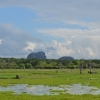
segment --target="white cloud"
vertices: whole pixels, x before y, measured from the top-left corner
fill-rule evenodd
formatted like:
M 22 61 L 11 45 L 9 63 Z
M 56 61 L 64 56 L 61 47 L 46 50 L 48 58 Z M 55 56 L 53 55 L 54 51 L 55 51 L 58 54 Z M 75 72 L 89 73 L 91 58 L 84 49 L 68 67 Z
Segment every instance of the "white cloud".
M 94 56 L 93 50 L 92 49 L 88 47 L 88 48 L 85 49 L 88 51 L 88 52 L 90 56 Z
M 26 7 L 33 10 L 37 12 L 38 16 L 38 21 L 39 19 L 42 20 L 47 21 L 47 20 L 51 22 L 52 20 L 52 22 L 56 21 L 66 23 L 76 22 L 81 24 L 86 21 L 91 22 L 96 21 L 97 24 L 99 22 L 100 25 L 100 12 L 99 14 L 100 10 L 100 1 L 98 0 L 70 0 L 71 1 L 67 0 L 57 0 L 59 1 L 53 0 L 41 0 L 43 1 L 39 0 L 8 0 L 10 1 L 6 0 L 2 0 L 4 1 L 0 1 L 0 7 Z M 87 20 L 87 19 L 91 19 L 92 20 Z
M 88 59 L 95 58 L 100 58 L 99 56 L 100 54 L 100 45 L 99 47 L 100 39 L 100 0 L 1 0 L 0 3 L 0 7 L 26 7 L 36 12 L 38 16 L 39 17 L 34 20 L 40 21 L 51 22 L 57 23 L 55 22 L 61 22 L 65 25 L 69 24 L 72 25 L 78 25 L 84 27 L 86 27 L 87 28 L 83 30 L 76 28 L 78 29 L 59 28 L 55 29 L 37 29 L 36 31 L 47 36 L 51 36 L 55 38 L 59 38 L 63 40 L 61 41 L 53 40 L 52 42 L 43 44 L 44 43 L 38 43 L 36 42 L 41 41 L 40 39 L 31 37 L 28 33 L 15 27 L 11 24 L 0 23 L 0 39 L 2 39 L 2 41 L 0 41 L 0 55 L 8 55 L 8 56 L 18 55 L 22 56 L 32 51 L 37 51 L 41 50 L 45 51 L 48 58 L 58 58 L 58 57 L 67 55 L 71 56 L 75 58 L 90 58 Z
M 73 29 L 63 28 L 58 28 L 56 29 L 37 29 L 37 32 L 40 33 L 51 36 L 61 38 L 66 38 L 71 36 L 72 37 L 99 37 L 100 39 L 100 29 L 94 29 L 92 30 L 93 29 L 89 30 Z
M 0 40 L 0 44 L 2 44 L 2 40 Z
M 99 59 L 100 57 L 99 58 L 100 52 L 99 41 L 96 45 L 95 43 L 97 43 L 93 40 L 92 40 L 89 38 L 85 39 L 87 38 L 83 38 L 81 42 L 81 40 L 77 40 L 77 38 L 73 40 L 70 40 L 73 42 L 69 44 L 68 43 L 66 40 L 62 42 L 58 42 L 55 40 L 53 40 L 51 44 L 48 45 L 53 48 L 55 49 L 53 50 L 48 51 L 47 49 L 46 54 L 48 57 L 49 58 L 53 58 L 51 57 L 55 58 L 58 58 L 64 56 L 71 56 L 75 58 L 76 59 L 81 59 L 79 58 L 84 59 Z
M 56 55 L 53 57 L 58 57 L 66 55 L 71 56 L 78 59 L 80 58 L 89 59 L 93 59 L 100 58 L 99 56 L 100 54 L 100 45 L 99 47 L 100 39 L 100 29 L 91 29 L 87 30 L 75 29 L 59 28 L 57 29 L 37 29 L 37 32 L 43 34 L 48 35 L 46 36 L 51 36 L 56 38 L 60 38 L 64 41 L 60 42 L 56 41 L 56 40 L 51 43 L 50 47 L 52 47 L 56 50 L 54 51 L 50 51 L 48 52 L 48 56 L 51 57 L 54 55 Z
M 0 1 L 0 7 L 26 7 L 36 12 L 38 16 L 39 17 L 33 20 L 41 21 L 40 20 L 44 21 L 55 22 L 55 23 L 58 22 L 62 22 L 66 25 L 67 24 L 74 25 L 78 25 L 84 27 L 88 28 L 87 29 L 92 29 L 89 31 L 95 30 L 93 31 L 97 31 L 94 29 L 100 29 L 100 15 L 99 10 L 100 12 L 100 5 L 99 7 L 100 1 L 98 0 L 81 0 L 83 1 L 78 0 L 74 1 L 75 0 L 57 0 L 59 1 L 53 0 L 41 0 L 43 1 L 39 0 L 8 0 L 10 1 L 6 0 L 2 0 L 4 1 Z M 60 31 L 67 32 L 75 32 L 75 30 L 71 30 L 65 29 L 65 30 L 60 29 L 57 31 L 61 32 Z M 84 32 L 84 34 L 86 30 L 84 31 L 79 30 L 77 31 L 76 29 L 76 32 L 79 32 L 83 34 L 82 32 Z M 45 32 L 47 31 L 46 29 Z M 59 33 L 61 34 L 63 33 Z M 54 33 L 54 30 L 53 31 Z
M 49 58 L 56 58 L 56 59 L 61 57 L 62 56 L 71 56 L 77 59 L 83 58 L 86 59 L 91 59 L 100 58 L 99 56 L 100 54 L 100 47 L 99 45 L 100 41 L 99 30 L 81 30 L 61 29 L 60 27 L 60 29 L 46 30 L 42 29 L 42 31 L 40 30 L 37 32 L 51 36 L 61 38 L 62 40 L 63 41 L 52 40 L 54 41 L 47 43 L 39 42 L 38 43 L 39 39 L 31 36 L 27 33 L 19 29 L 14 27 L 13 25 L 9 24 L 0 24 L 0 42 L 2 42 L 0 45 L 0 54 L 1 56 L 12 57 L 26 57 L 30 52 L 37 51 L 41 51 L 41 50 L 45 52 L 48 59 Z M 2 38 L 2 41 L 1 40 Z
M 68 55 L 72 55 L 74 51 L 72 50 L 74 49 L 69 48 L 69 47 L 71 43 L 70 41 L 60 42 L 58 42 L 54 40 L 52 43 L 53 46 L 56 50 L 58 56 L 60 57 L 61 56 Z
M 29 50 L 34 51 L 37 45 L 35 44 L 37 43 L 27 42 L 27 44 L 28 46 L 23 49 L 26 51 L 31 51 Z
M 3 56 L 7 56 L 8 58 L 8 56 L 12 57 L 10 56 L 15 57 L 25 57 L 25 55 L 28 55 L 29 51 L 28 53 L 29 48 L 31 51 L 34 50 L 35 44 L 41 42 L 42 44 L 41 39 L 34 37 L 30 35 L 28 35 L 30 34 L 26 32 L 22 30 L 21 30 L 18 28 L 16 28 L 11 24 L 0 23 L 0 37 L 2 40 L 1 42 L 0 40 L 1 45 L 0 43 L 0 55 Z M 25 47 L 25 51 L 24 49 Z

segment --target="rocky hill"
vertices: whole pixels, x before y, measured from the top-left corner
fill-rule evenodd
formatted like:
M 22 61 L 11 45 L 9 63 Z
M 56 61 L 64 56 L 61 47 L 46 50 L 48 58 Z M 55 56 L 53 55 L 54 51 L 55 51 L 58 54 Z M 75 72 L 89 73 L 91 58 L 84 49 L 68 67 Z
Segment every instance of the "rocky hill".
M 38 52 L 35 52 L 31 53 L 26 57 L 29 58 L 33 58 L 42 59 L 46 59 L 46 56 L 44 52 L 42 51 Z
M 64 56 L 60 58 L 58 59 L 60 60 L 74 60 L 74 58 L 69 56 Z

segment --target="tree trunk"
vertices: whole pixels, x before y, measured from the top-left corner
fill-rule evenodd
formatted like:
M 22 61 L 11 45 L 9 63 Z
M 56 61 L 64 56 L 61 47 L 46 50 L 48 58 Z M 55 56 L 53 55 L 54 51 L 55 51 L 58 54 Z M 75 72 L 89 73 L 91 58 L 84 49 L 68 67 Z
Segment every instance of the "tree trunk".
M 92 74 L 92 69 L 90 64 L 90 74 Z
M 82 74 L 83 64 L 80 66 L 80 74 Z

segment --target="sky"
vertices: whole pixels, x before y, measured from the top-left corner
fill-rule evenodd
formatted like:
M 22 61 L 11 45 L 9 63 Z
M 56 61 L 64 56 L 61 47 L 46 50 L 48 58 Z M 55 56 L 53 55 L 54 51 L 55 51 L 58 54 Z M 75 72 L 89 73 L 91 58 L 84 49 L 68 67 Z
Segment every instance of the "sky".
M 23 58 L 27 58 L 28 53 L 43 51 L 48 59 L 57 59 L 63 56 L 70 56 L 74 58 L 75 59 L 100 59 L 100 0 L 0 0 L 0 57 L 6 57 Z

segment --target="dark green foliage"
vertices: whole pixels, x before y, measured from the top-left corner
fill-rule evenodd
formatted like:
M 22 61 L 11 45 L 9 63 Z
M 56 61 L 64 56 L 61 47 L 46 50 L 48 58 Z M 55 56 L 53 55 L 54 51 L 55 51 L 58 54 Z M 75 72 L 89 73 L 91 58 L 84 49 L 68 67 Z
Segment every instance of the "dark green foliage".
M 69 56 L 64 56 L 60 58 L 58 59 L 60 60 L 74 60 L 74 58 Z
M 60 69 L 64 68 L 71 69 L 80 68 L 80 66 L 83 62 L 83 68 L 89 68 L 90 63 L 93 64 L 94 64 L 94 68 L 100 68 L 100 60 L 95 60 L 97 59 L 93 60 L 74 60 L 72 61 L 68 60 L 64 60 L 50 59 L 43 59 L 45 60 L 41 59 L 28 59 L 20 58 L 22 59 L 14 58 L 0 58 L 0 69 L 32 69 L 30 68 L 39 69 L 58 69 L 62 68 Z M 61 62 L 61 66 L 60 64 Z

